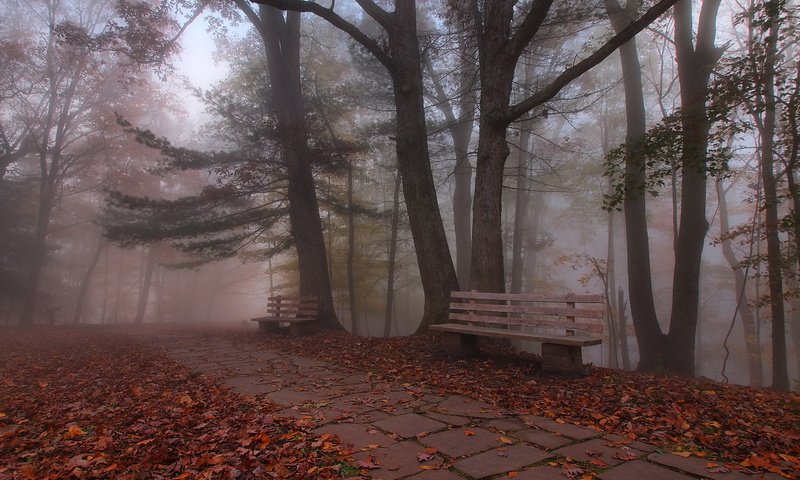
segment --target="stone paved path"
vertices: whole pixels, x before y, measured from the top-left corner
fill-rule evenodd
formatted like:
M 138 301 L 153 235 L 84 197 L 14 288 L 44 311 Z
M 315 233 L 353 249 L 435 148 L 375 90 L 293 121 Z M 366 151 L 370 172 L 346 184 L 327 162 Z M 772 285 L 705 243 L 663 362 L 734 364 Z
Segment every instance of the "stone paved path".
M 368 375 L 347 372 L 317 360 L 290 355 L 252 343 L 235 343 L 229 339 L 185 332 L 151 332 L 143 337 L 149 342 L 165 348 L 169 356 L 197 372 L 216 375 L 222 383 L 243 394 L 263 395 L 285 408 L 278 414 L 302 419 L 314 428 L 317 434 L 334 434 L 355 450 L 354 461 L 368 461 L 380 467 L 368 472 L 376 479 L 442 480 L 487 479 L 547 480 L 568 478 L 562 470 L 548 465 L 555 459 L 568 457 L 577 462 L 593 462 L 603 466 L 598 475 L 601 480 L 674 480 L 704 478 L 719 480 L 754 478 L 780 479 L 772 475 L 747 475 L 740 473 L 712 473 L 707 461 L 696 457 L 685 458 L 667 453 L 658 453 L 656 447 L 576 425 L 559 423 L 546 418 L 504 411 L 477 400 L 457 395 L 437 395 L 413 385 L 373 382 Z

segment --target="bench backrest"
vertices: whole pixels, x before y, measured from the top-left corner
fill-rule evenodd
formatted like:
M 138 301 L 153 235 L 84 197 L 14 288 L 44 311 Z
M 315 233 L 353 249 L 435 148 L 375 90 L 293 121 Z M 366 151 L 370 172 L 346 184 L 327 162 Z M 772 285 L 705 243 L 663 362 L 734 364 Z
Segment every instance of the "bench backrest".
M 318 297 L 314 296 L 292 297 L 285 297 L 277 296 L 268 298 L 267 309 L 267 313 L 275 317 L 298 318 L 317 318 L 319 315 L 319 304 Z
M 601 295 L 538 295 L 452 291 L 449 320 L 474 324 L 491 324 L 535 327 L 542 330 L 548 330 L 552 333 L 562 333 L 567 336 L 595 336 L 602 335 L 605 312 L 605 297 Z

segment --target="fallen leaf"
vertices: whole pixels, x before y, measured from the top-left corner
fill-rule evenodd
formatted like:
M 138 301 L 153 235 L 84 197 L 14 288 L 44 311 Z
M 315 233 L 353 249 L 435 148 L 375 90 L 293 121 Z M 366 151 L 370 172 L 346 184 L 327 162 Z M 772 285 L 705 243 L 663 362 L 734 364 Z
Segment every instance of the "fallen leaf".
M 463 432 L 465 436 L 474 436 L 475 434 L 475 432 L 471 430 L 464 430 Z
M 500 436 L 498 439 L 501 443 L 508 444 L 510 444 L 508 445 L 515 443 L 509 438 L 504 436 Z
M 64 436 L 65 439 L 71 439 L 80 436 L 86 435 L 88 433 L 76 425 L 71 425 L 70 427 L 69 425 L 67 432 Z

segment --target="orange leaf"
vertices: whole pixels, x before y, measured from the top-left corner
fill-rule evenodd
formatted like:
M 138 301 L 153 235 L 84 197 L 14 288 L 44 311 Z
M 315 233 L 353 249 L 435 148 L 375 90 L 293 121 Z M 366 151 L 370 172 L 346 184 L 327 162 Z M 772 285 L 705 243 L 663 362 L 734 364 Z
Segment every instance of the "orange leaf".
M 519 472 L 517 471 L 511 471 L 506 475 L 510 478 L 514 478 L 518 476 L 519 474 Z
M 475 434 L 475 432 L 471 430 L 464 430 L 464 435 L 467 436 L 474 436 Z
M 513 440 L 503 436 L 501 436 L 497 439 L 501 442 L 505 444 L 513 444 Z
M 76 425 L 70 425 L 67 432 L 64 436 L 65 439 L 69 439 L 84 435 L 88 432 L 83 430 L 79 427 Z

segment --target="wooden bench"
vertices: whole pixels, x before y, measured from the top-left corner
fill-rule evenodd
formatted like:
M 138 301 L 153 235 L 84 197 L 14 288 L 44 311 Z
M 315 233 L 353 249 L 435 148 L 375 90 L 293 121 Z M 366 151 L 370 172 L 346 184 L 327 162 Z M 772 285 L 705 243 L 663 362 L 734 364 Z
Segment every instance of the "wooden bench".
M 582 347 L 602 344 L 603 319 L 605 315 L 605 297 L 601 295 L 579 295 L 571 294 L 559 296 L 452 291 L 449 319 L 452 323 L 433 325 L 430 329 L 445 332 L 445 346 L 449 353 L 459 356 L 469 356 L 477 353 L 479 337 L 492 337 L 542 342 L 542 371 L 572 374 L 580 374 L 583 368 Z
M 259 324 L 259 329 L 264 332 L 273 332 L 288 328 L 291 335 L 299 335 L 305 332 L 308 326 L 319 319 L 320 314 L 318 297 L 314 296 L 292 297 L 284 297 L 280 295 L 268 298 L 267 311 L 268 315 L 251 319 Z

